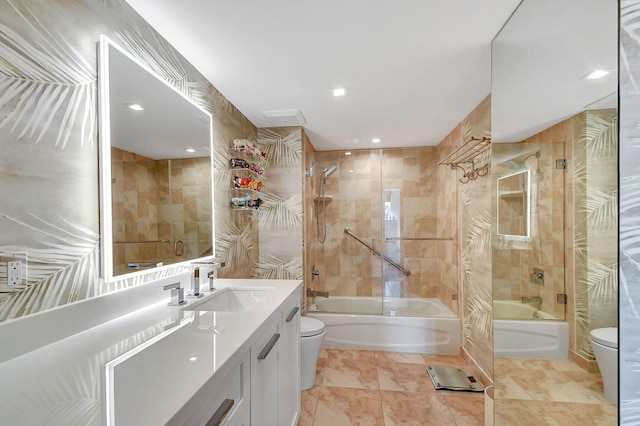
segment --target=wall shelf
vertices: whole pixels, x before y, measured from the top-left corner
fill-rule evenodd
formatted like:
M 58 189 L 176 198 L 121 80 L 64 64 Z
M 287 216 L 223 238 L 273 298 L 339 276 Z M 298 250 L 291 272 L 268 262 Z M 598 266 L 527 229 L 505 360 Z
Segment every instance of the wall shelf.
M 463 170 L 464 174 L 460 181 L 463 184 L 476 179 L 480 176 L 484 176 L 488 173 L 489 167 L 488 163 L 480 167 L 475 167 L 475 161 L 484 153 L 490 149 L 491 145 L 491 137 L 476 137 L 472 136 L 468 141 L 438 162 L 438 165 L 450 165 L 453 170 L 459 168 Z M 464 167 L 462 164 L 471 166 Z

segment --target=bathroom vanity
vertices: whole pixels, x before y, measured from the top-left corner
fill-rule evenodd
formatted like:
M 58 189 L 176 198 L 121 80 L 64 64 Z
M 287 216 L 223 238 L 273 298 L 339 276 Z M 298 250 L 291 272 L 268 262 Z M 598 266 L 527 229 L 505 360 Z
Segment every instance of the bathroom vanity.
M 299 330 L 302 281 L 295 280 L 220 279 L 216 281 L 216 291 L 180 306 L 168 306 L 169 293 L 161 288 L 177 280 L 173 277 L 82 302 L 27 318 L 24 325 L 17 320 L 0 324 L 0 338 L 18 341 L 33 333 L 33 339 L 46 342 L 46 337 L 37 332 L 54 324 L 61 328 L 69 318 L 92 312 L 94 317 L 111 304 L 134 306 L 144 296 L 150 303 L 102 323 L 33 349 L 21 349 L 22 353 L 9 353 L 4 346 L 0 350 L 0 423 L 4 425 L 33 424 L 134 425 L 183 424 L 266 425 L 296 425 L 300 410 L 299 369 L 300 355 Z M 189 274 L 181 274 L 178 281 L 188 283 Z M 74 311 L 71 317 L 65 309 Z

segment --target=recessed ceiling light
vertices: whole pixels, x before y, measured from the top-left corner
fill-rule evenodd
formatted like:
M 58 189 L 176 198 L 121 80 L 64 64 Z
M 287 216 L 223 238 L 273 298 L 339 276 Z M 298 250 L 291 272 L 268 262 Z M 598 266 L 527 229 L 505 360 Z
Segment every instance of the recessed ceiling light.
M 191 153 L 195 153 L 196 151 L 196 150 L 192 148 L 189 148 L 185 149 L 185 151 Z
M 189 361 L 194 362 L 197 360 L 197 357 L 193 356 L 194 357 L 190 357 L 189 360 Z
M 339 87 L 341 88 L 336 88 L 332 89 L 333 96 L 335 97 L 339 97 L 346 96 L 347 94 L 347 88 L 345 87 Z
M 601 78 L 605 76 L 610 73 L 610 70 L 604 69 L 598 69 L 591 72 L 584 77 L 584 78 L 589 79 L 596 79 Z
M 129 104 L 128 107 L 133 110 L 138 111 L 143 111 L 144 109 L 145 108 L 138 104 Z
M 381 138 L 373 138 L 372 141 L 372 143 L 376 144 L 381 142 Z
M 353 154 L 349 151 L 346 151 L 345 154 L 347 156 L 349 156 Z

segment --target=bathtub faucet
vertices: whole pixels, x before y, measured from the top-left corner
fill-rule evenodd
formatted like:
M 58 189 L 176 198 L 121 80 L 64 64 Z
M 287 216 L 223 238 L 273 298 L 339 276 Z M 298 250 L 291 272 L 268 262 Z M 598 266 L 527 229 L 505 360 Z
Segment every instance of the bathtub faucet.
M 312 288 L 308 288 L 307 291 L 307 297 L 311 297 L 315 298 L 316 297 L 320 297 L 329 298 L 329 292 L 326 292 L 316 291 Z
M 521 303 L 527 303 L 542 304 L 542 300 L 541 297 L 526 297 L 522 296 L 521 299 Z

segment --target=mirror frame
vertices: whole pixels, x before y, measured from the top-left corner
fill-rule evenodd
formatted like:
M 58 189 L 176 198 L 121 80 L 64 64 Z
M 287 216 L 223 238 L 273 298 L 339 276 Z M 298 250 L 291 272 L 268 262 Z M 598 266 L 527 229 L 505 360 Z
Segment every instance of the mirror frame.
M 111 40 L 105 35 L 100 35 L 98 54 L 98 102 L 99 124 L 99 143 L 100 225 L 101 241 L 100 245 L 102 277 L 105 283 L 108 283 L 138 276 L 155 273 L 182 265 L 187 265 L 195 262 L 211 260 L 215 257 L 215 216 L 213 138 L 213 116 L 149 68 Z M 113 239 L 112 192 L 111 153 L 111 124 L 109 82 L 109 48 L 114 48 L 173 91 L 197 108 L 209 118 L 210 179 L 211 183 L 211 231 L 212 255 L 186 260 L 157 267 L 114 276 Z
M 531 220 L 531 171 L 528 169 L 523 170 L 508 174 L 497 178 L 496 187 L 496 234 L 500 236 L 511 238 L 530 238 Z M 526 209 L 523 213 L 525 220 L 525 224 L 524 235 L 500 233 L 500 202 L 501 198 L 500 191 L 500 181 L 512 177 L 517 176 L 525 173 L 526 183 L 523 192 L 526 204 Z

